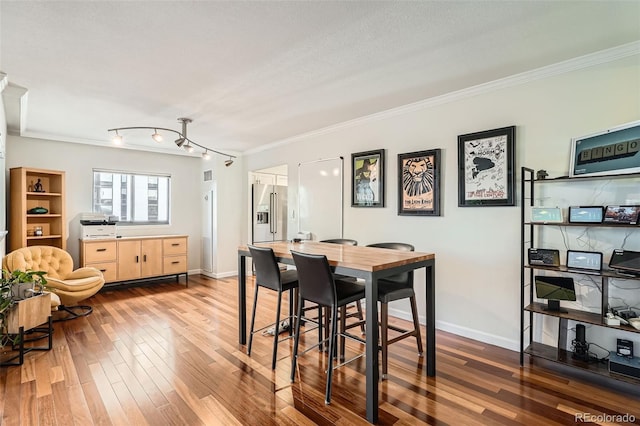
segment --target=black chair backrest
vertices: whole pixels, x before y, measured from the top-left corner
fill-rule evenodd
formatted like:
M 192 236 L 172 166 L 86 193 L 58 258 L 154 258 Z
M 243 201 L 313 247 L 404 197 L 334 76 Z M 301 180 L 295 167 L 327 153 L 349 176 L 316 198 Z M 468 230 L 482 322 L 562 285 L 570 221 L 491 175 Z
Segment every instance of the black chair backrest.
M 347 239 L 339 238 L 337 239 L 331 239 L 321 240 L 320 242 L 330 243 L 337 244 L 355 246 L 357 246 L 357 241 L 352 239 Z
M 332 272 L 326 256 L 301 253 L 292 250 L 291 251 L 298 275 L 299 289 L 299 293 L 302 298 L 321 305 L 330 306 L 335 304 L 337 299 L 335 285 Z
M 273 250 L 270 248 L 259 247 L 250 245 L 248 247 L 255 267 L 256 281 L 261 286 L 269 288 L 275 291 L 279 291 L 281 288 L 281 283 L 280 270 Z
M 413 245 L 406 243 L 388 242 L 383 243 L 378 243 L 366 245 L 369 247 L 373 247 L 391 249 L 399 250 L 404 251 L 416 251 Z M 384 278 L 386 280 L 395 282 L 399 284 L 409 285 L 413 286 L 413 272 L 407 272 L 403 273 Z

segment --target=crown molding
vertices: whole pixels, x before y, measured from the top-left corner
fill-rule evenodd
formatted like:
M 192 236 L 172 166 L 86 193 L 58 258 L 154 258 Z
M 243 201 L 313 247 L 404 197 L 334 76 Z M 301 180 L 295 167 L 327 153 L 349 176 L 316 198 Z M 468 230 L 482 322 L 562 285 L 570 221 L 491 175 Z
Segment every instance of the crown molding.
M 640 40 L 554 64 L 503 78 L 412 103 L 354 119 L 264 145 L 256 148 L 245 151 L 245 154 L 253 154 L 313 137 L 335 132 L 342 129 L 351 128 L 367 122 L 371 122 L 430 108 L 510 87 L 521 85 L 531 82 L 615 61 L 640 54 Z

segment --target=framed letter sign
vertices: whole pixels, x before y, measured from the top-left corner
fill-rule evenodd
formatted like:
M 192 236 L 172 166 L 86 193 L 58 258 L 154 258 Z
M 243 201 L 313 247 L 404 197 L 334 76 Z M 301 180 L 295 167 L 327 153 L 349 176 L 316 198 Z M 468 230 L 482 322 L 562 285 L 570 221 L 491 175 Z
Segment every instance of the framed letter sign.
M 598 176 L 636 173 L 640 172 L 640 120 L 618 126 L 598 133 L 571 139 L 571 150 L 570 177 L 591 176 Z
M 398 155 L 398 192 L 399 196 L 398 205 L 398 215 L 421 215 L 440 216 L 440 149 L 401 154 Z
M 514 188 L 515 184 L 514 163 L 515 153 L 515 126 L 511 126 L 497 129 L 458 136 L 458 191 L 460 207 L 481 206 L 515 206 Z

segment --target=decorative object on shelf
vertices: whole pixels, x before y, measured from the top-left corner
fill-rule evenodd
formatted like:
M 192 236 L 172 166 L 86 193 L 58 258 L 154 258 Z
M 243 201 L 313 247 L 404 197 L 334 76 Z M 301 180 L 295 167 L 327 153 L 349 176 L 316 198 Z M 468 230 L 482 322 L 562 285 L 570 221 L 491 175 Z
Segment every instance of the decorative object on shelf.
M 398 154 L 398 215 L 419 215 L 440 216 L 440 148 L 426 151 Z
M 34 192 L 42 193 L 46 192 L 44 189 L 40 178 L 38 178 L 36 183 L 34 184 L 33 189 Z
M 540 170 L 538 170 L 537 174 L 536 172 L 536 177 L 538 180 L 542 180 L 546 179 L 547 176 L 548 178 L 548 174 L 546 170 L 542 169 Z
M 462 135 L 458 136 L 458 183 L 459 207 L 498 206 L 515 206 L 514 188 L 515 184 L 514 164 L 515 160 L 515 125 L 491 130 Z
M 352 154 L 352 198 L 351 203 L 352 207 L 384 207 L 385 203 L 385 167 L 384 160 L 385 156 L 384 149 Z
M 154 132 L 151 136 L 153 140 L 159 143 L 163 141 L 163 136 L 157 130 L 175 133 L 179 138 L 174 141 L 178 148 L 182 148 L 191 153 L 194 149 L 194 146 L 204 150 L 202 154 L 203 159 L 207 160 L 210 159 L 210 153 L 214 153 L 228 158 L 224 163 L 227 168 L 233 163 L 233 160 L 236 156 L 228 154 L 206 147 L 195 142 L 187 137 L 187 125 L 193 121 L 192 119 L 183 117 L 176 119 L 182 123 L 182 132 L 171 129 L 160 127 L 147 127 L 143 126 L 129 127 L 125 127 L 108 129 L 108 132 L 116 132 L 112 139 L 114 144 L 119 145 L 123 143 L 123 136 L 119 134 L 120 131 L 127 130 L 153 130 Z
M 42 226 L 35 226 L 34 229 L 34 236 L 43 236 L 43 230 Z
M 45 208 L 40 206 L 37 206 L 27 211 L 28 214 L 46 214 L 49 212 L 48 209 Z
M 569 167 L 569 177 L 594 176 L 600 176 L 635 173 L 640 172 L 640 121 L 636 121 L 617 126 L 603 131 L 571 139 L 571 161 Z

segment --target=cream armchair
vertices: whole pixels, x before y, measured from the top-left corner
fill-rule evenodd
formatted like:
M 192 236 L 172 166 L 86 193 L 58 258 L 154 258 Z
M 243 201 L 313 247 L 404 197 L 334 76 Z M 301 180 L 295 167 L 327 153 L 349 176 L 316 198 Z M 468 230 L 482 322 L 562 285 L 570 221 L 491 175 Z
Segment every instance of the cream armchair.
M 102 272 L 95 268 L 85 267 L 73 270 L 73 261 L 69 253 L 59 248 L 50 246 L 30 246 L 13 251 L 5 256 L 3 260 L 3 268 L 9 271 L 18 270 L 33 270 L 46 272 L 47 286 L 50 291 L 60 299 L 59 311 L 66 311 L 69 315 L 55 319 L 59 320 L 65 320 L 87 315 L 92 312 L 92 307 L 85 305 L 78 305 L 78 303 L 96 294 L 103 286 L 105 281 Z

